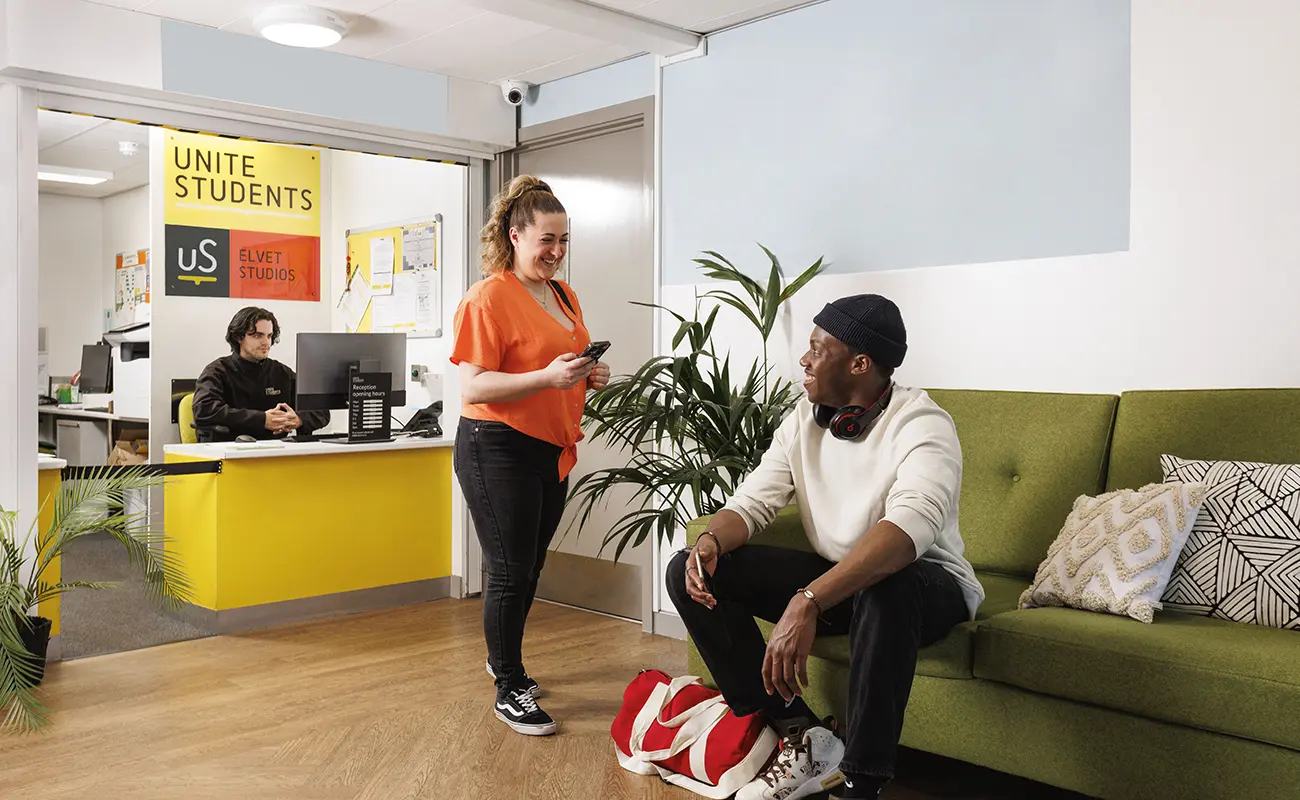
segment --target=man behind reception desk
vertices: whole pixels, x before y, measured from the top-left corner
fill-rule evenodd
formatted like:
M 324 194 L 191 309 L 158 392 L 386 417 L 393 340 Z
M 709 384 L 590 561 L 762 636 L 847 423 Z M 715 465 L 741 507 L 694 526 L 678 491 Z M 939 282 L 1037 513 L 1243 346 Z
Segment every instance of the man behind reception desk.
M 193 399 L 194 418 L 200 441 L 231 441 L 242 435 L 264 440 L 278 438 L 296 430 L 308 434 L 329 424 L 329 411 L 309 411 L 300 415 L 290 406 L 294 396 L 295 373 L 287 366 L 269 357 L 271 347 L 280 341 L 280 328 L 274 315 L 264 308 L 246 307 L 234 315 L 227 329 L 226 338 L 232 355 L 212 361 L 203 371 L 197 381 Z

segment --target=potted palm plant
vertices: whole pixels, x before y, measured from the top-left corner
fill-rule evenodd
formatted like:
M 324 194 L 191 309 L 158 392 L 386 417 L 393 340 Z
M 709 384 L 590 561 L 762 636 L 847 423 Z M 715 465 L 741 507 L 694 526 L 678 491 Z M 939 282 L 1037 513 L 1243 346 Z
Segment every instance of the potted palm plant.
M 636 304 L 662 310 L 678 322 L 671 354 L 652 358 L 631 375 L 614 377 L 606 388 L 591 395 L 586 412 L 591 438 L 630 453 L 626 466 L 589 472 L 575 483 L 569 500 L 578 507 L 572 523 L 581 530 L 597 507 L 606 504 L 615 490 L 632 488 L 632 507 L 605 533 L 602 548 L 614 544 L 616 561 L 627 547 L 641 545 L 653 533 L 665 544 L 692 519 L 715 513 L 744 477 L 756 467 L 779 426 L 800 397 L 800 390 L 789 380 L 775 376 L 768 362 L 768 343 L 782 307 L 824 268 L 821 258 L 785 285 L 778 257 L 765 247 L 761 248 L 770 262 L 766 282 L 755 280 L 718 253 L 707 251 L 695 261 L 708 279 L 739 286 L 739 292 L 722 287 L 697 296 L 691 319 L 657 304 Z M 743 370 L 733 370 L 730 354 L 720 354 L 712 333 L 722 305 L 735 309 L 760 338 L 762 358 Z M 704 305 L 711 306 L 703 321 L 700 317 Z
M 36 695 L 43 678 L 52 620 L 38 616 L 39 606 L 73 589 L 103 589 L 114 584 L 51 579 L 54 564 L 71 541 L 102 530 L 114 538 L 126 549 L 131 565 L 143 573 L 148 596 L 176 610 L 193 595 L 176 553 L 165 548 L 166 537 L 149 526 L 148 512 L 126 513 L 128 494 L 145 491 L 160 484 L 163 478 L 147 465 L 99 468 L 62 483 L 58 491 L 44 502 L 52 504 L 49 527 L 39 531 L 37 522 L 19 539 L 15 512 L 0 508 L 0 729 L 25 733 L 41 729 L 48 720 L 48 712 Z M 105 507 L 115 510 L 104 516 Z

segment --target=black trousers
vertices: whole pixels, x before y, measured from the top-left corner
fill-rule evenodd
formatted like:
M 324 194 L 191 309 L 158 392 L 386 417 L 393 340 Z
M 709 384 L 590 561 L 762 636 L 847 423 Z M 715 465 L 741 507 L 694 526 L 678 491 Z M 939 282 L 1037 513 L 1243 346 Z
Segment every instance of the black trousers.
M 479 538 L 487 574 L 483 608 L 483 622 L 489 662 L 496 676 L 498 691 L 516 688 L 526 675 L 522 662 L 523 633 L 549 547 L 562 517 L 567 491 L 567 480 L 558 479 L 558 463 L 562 448 L 522 433 L 502 423 L 460 419 L 452 462 Z
M 953 626 L 970 618 L 959 584 L 945 569 L 931 562 L 918 561 L 825 612 L 818 624 L 818 635 L 848 635 L 850 639 L 850 677 L 845 730 L 846 751 L 841 766 L 842 770 L 888 779 L 893 777 L 896 753 L 919 648 L 942 638 Z M 762 711 L 775 721 L 790 716 L 779 694 L 767 695 L 760 672 L 767 645 L 753 617 L 778 622 L 795 593 L 835 566 L 815 553 L 758 545 L 745 545 L 721 557 L 712 581 L 717 605 L 713 610 L 694 602 L 685 591 L 686 552 L 673 556 L 667 567 L 667 589 L 691 637 L 729 706 L 740 716 Z

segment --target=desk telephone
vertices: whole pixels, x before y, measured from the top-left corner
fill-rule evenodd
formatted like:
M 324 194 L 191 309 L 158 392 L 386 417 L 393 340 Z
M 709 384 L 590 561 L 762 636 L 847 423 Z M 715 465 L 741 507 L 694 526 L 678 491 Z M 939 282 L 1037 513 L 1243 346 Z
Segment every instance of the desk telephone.
M 435 437 L 443 437 L 443 431 L 440 425 L 440 416 L 443 410 L 443 401 L 436 401 L 427 407 L 417 411 L 402 428 L 403 433 Z

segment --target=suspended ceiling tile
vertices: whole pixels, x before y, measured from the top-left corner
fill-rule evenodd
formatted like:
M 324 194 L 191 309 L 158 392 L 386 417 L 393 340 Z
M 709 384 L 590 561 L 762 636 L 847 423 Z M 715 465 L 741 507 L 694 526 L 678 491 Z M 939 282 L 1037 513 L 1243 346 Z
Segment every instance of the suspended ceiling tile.
M 547 31 L 545 26 L 492 12 L 483 12 L 471 18 L 380 54 L 376 60 L 412 68 L 430 70 L 459 77 L 467 77 L 456 67 L 463 63 L 471 64 L 480 62 L 485 52 L 504 56 L 520 41 Z

